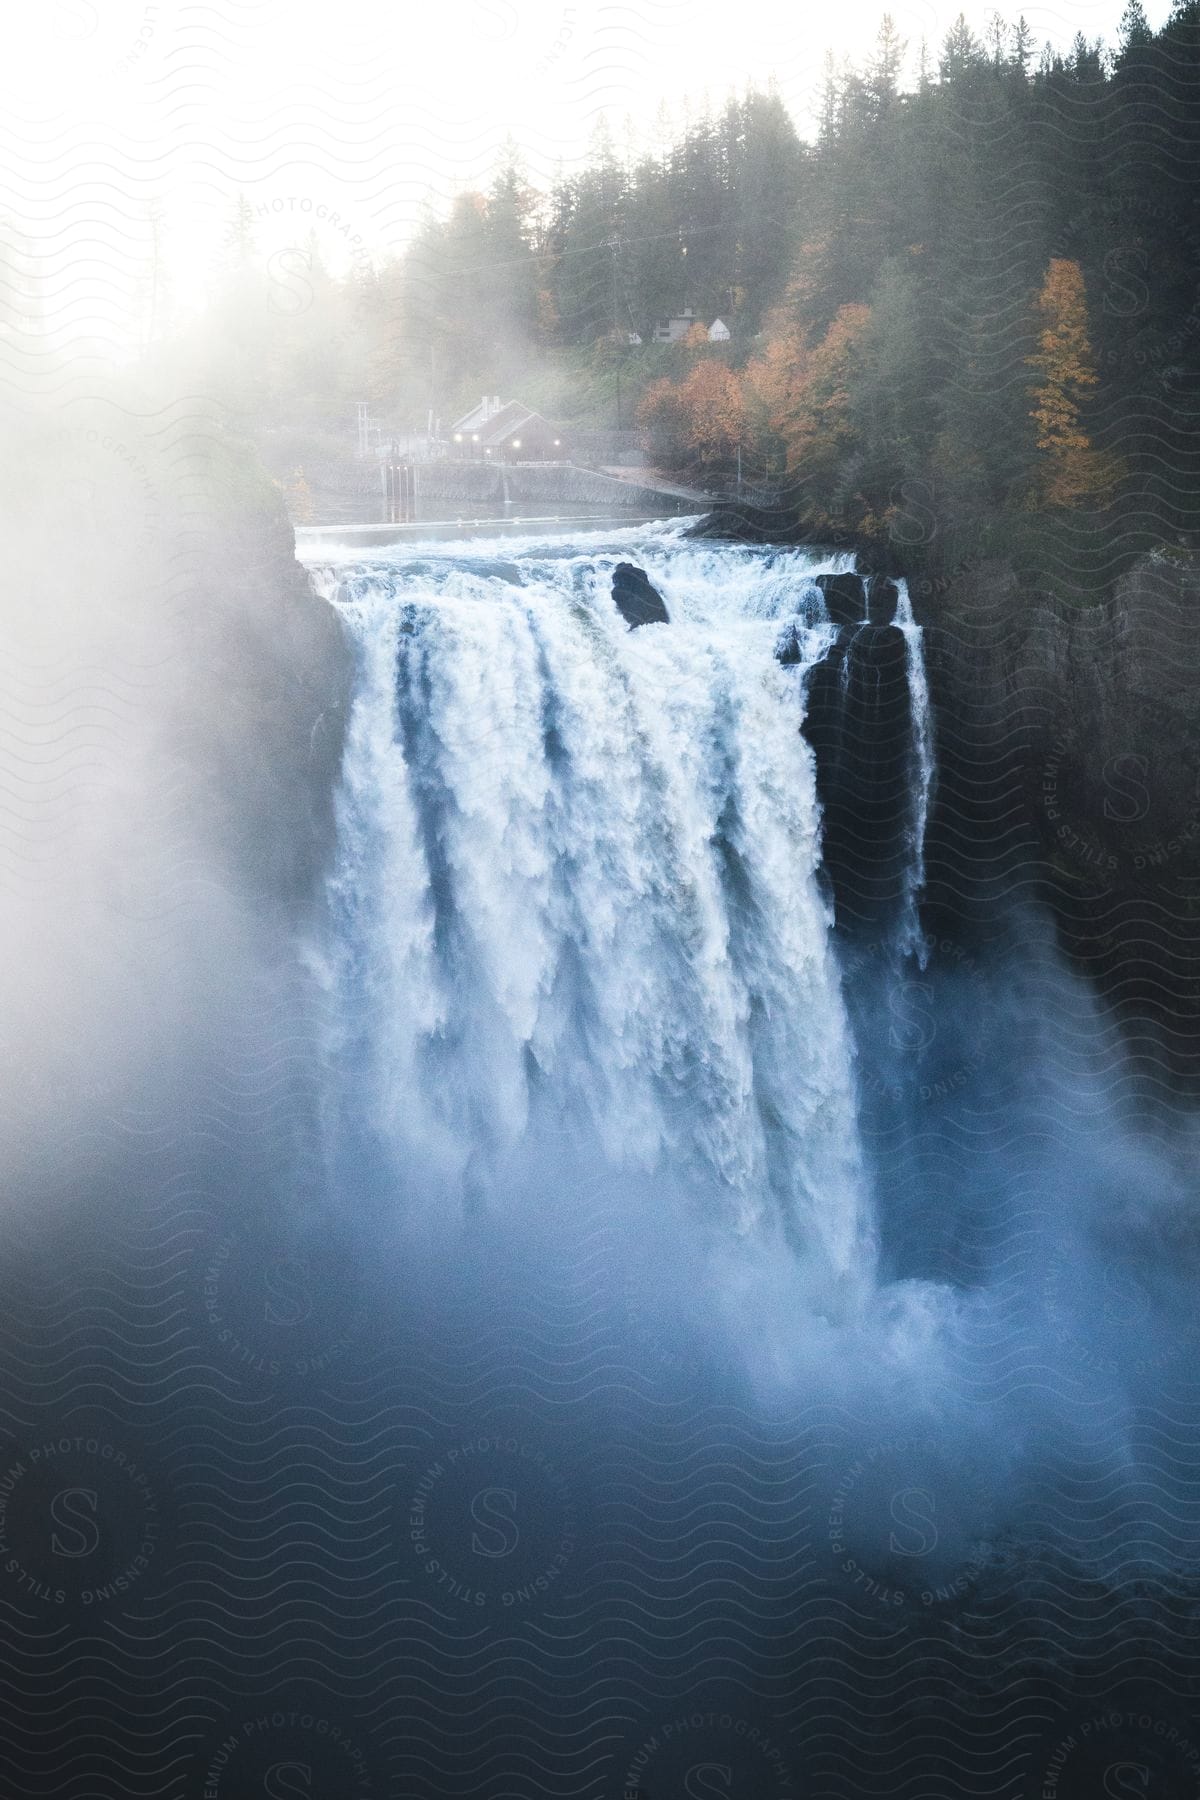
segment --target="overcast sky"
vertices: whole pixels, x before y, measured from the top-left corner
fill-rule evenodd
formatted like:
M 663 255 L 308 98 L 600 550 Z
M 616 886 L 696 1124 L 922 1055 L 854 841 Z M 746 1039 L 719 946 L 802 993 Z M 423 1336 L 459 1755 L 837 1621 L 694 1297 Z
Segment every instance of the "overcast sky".
M 765 0 L 400 0 L 217 0 L 40 0 L 6 12 L 0 126 L 9 229 L 22 233 L 60 333 L 120 334 L 120 320 L 148 254 L 153 210 L 165 216 L 160 236 L 183 297 L 200 284 L 239 191 L 247 195 L 268 245 L 295 242 L 315 222 L 331 266 L 344 267 L 350 254 L 378 257 L 401 246 L 423 208 L 485 181 L 507 133 L 518 139 L 530 177 L 541 184 L 579 159 L 600 116 L 650 135 L 660 101 L 674 108 L 772 77 L 803 128 L 810 118 L 825 48 L 865 60 L 883 9 L 876 0 L 848 0 L 822 7 Z M 1114 38 L 1123 0 L 1034 0 L 1023 9 L 1037 39 L 1067 45 L 1077 31 Z M 922 37 L 935 49 L 959 5 L 901 0 L 891 10 L 913 56 Z M 980 32 L 992 8 L 979 5 L 966 13 Z M 1164 18 L 1169 0 L 1148 0 L 1152 23 Z

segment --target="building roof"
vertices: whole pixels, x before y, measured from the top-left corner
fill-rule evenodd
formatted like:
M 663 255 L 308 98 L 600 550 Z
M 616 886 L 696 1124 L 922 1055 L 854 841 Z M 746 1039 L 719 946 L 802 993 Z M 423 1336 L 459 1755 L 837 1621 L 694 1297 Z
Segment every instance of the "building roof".
M 514 400 L 506 403 L 478 431 L 480 444 L 496 446 L 538 416 L 526 406 Z
M 548 433 L 555 433 L 559 430 L 542 415 L 520 402 L 509 401 L 495 407 L 487 400 L 455 422 L 449 430 L 453 438 L 468 437 L 482 447 L 498 447 L 523 429 L 543 430 Z
M 558 429 L 540 414 L 518 402 L 510 402 L 481 429 L 478 435 L 480 445 L 496 447 L 506 442 L 515 434 L 521 431 L 539 428 L 551 434 Z
M 454 421 L 450 427 L 451 433 L 477 432 L 489 418 L 496 416 L 500 409 L 499 397 L 484 396 L 479 403 L 460 418 Z

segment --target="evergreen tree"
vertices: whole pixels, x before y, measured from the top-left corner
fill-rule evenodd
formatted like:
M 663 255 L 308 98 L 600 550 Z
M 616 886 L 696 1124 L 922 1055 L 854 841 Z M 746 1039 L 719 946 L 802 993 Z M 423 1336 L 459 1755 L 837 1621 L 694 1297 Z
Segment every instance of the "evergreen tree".
M 906 45 L 900 37 L 890 13 L 884 13 L 878 30 L 874 55 L 868 65 L 865 86 L 872 114 L 877 120 L 883 116 L 896 98 Z
M 986 64 L 987 59 L 983 47 L 968 25 L 964 14 L 960 12 L 944 40 L 939 70 L 942 83 L 949 86 L 970 76 Z
M 1011 31 L 1012 48 L 1010 58 L 1010 67 L 1022 78 L 1026 77 L 1032 60 L 1034 43 L 1032 30 L 1022 14 Z
M 1118 52 L 1119 59 L 1123 60 L 1133 51 L 1143 48 L 1153 41 L 1153 35 L 1141 0 L 1128 0 L 1120 22 L 1120 34 Z
M 824 52 L 820 106 L 819 104 L 817 146 L 819 151 L 828 156 L 832 154 L 836 146 L 841 112 L 841 97 L 835 58 L 831 49 Z

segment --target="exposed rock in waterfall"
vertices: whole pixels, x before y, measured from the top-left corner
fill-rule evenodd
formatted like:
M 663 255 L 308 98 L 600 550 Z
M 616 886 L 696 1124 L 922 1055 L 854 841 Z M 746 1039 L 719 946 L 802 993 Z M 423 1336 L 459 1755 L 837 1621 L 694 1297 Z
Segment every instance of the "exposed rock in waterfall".
M 831 623 L 839 626 L 863 624 L 867 619 L 867 603 L 863 577 L 857 573 L 848 572 L 836 574 L 820 574 L 815 578 L 816 584 L 823 592 Z
M 652 622 L 669 622 L 669 615 L 661 596 L 641 569 L 631 563 L 621 562 L 614 568 L 612 584 L 613 601 L 631 629 Z
M 872 625 L 886 627 L 895 621 L 899 592 L 896 582 L 889 577 L 880 575 L 870 575 L 866 583 L 866 610 L 867 622 Z
M 802 656 L 798 633 L 795 624 L 789 624 L 777 640 L 774 653 L 777 661 L 786 666 L 798 665 L 802 660 Z

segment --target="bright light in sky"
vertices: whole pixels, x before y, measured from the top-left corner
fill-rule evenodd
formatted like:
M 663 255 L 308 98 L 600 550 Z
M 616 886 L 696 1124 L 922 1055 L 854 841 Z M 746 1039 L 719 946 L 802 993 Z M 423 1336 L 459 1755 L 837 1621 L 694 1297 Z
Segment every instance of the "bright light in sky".
M 113 344 L 154 254 L 171 270 L 179 305 L 201 290 L 239 193 L 247 196 L 265 245 L 298 243 L 313 226 L 330 267 L 344 270 L 355 255 L 379 259 L 401 247 L 424 209 L 486 181 L 510 132 L 538 186 L 580 161 L 597 122 L 606 116 L 617 141 L 653 142 L 661 104 L 678 120 L 685 105 L 773 79 L 803 130 L 811 123 L 826 47 L 862 62 L 869 56 L 882 8 L 879 0 L 846 0 L 835 10 L 761 0 L 450 0 L 440 5 L 325 0 L 41 0 L 6 17 L 2 133 L 9 237 L 22 238 L 60 337 L 94 333 Z M 1077 32 L 1114 38 L 1123 0 L 1062 0 L 1023 8 L 1036 40 L 1067 45 Z M 959 1 L 895 0 L 891 12 L 912 56 L 926 38 L 933 59 Z M 967 19 L 981 35 L 992 8 L 970 6 Z M 1166 15 L 1167 0 L 1149 7 L 1155 25 Z

